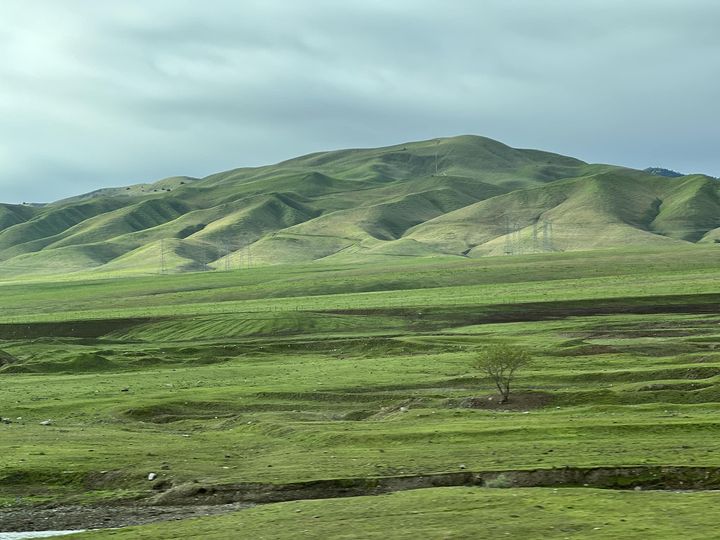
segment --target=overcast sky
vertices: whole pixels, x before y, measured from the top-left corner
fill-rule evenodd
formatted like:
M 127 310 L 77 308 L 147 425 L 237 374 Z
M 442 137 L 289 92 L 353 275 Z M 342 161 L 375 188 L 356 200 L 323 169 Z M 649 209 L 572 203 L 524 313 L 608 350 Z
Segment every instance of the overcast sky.
M 130 184 L 175 175 L 201 176 L 239 166 L 267 164 L 317 150 L 384 145 L 468 133 L 490 136 L 512 146 L 545 149 L 591 161 L 638 167 L 659 166 L 720 176 L 720 2 L 714 0 L 178 0 L 0 0 L 0 202 L 48 201 L 106 186 Z

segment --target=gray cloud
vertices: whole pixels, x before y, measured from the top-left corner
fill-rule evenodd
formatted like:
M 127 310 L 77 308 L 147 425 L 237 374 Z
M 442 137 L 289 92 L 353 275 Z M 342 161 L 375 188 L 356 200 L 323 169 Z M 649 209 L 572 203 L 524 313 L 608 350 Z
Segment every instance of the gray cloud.
M 322 149 L 381 145 L 445 135 L 477 132 L 515 146 L 542 148 L 589 160 L 641 167 L 655 165 L 720 175 L 720 158 L 715 147 L 719 134 L 720 38 L 715 26 L 720 17 L 720 4 L 712 0 L 667 1 L 573 0 L 415 0 L 411 1 L 249 0 L 128 0 L 110 3 L 91 0 L 4 0 L 0 12 L 0 201 L 51 200 L 104 186 L 146 181 L 177 174 L 201 176 L 232 167 L 264 164 Z

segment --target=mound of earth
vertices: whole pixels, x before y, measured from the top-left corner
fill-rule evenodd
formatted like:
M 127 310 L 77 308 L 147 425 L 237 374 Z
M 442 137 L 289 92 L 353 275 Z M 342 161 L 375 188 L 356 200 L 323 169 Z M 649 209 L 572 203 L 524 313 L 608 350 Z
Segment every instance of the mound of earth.
M 532 409 L 536 409 L 548 406 L 552 400 L 552 395 L 541 392 L 520 392 L 512 394 L 507 402 L 502 403 L 498 395 L 475 397 L 467 398 L 459 401 L 453 400 L 447 404 L 450 406 L 480 409 L 520 410 L 523 411 Z

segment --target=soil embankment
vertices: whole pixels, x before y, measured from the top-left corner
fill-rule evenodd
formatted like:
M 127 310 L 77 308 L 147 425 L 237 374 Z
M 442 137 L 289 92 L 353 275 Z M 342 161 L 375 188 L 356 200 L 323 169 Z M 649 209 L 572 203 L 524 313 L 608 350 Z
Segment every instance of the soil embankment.
M 260 504 L 296 500 L 363 496 L 415 489 L 439 487 L 466 486 L 514 488 L 523 487 L 587 487 L 611 489 L 692 490 L 720 489 L 720 468 L 706 467 L 640 466 L 636 467 L 600 467 L 584 468 L 572 467 L 530 470 L 443 473 L 424 475 L 366 478 L 333 479 L 281 484 L 245 483 L 235 484 L 203 485 L 199 483 L 186 484 L 172 488 L 154 497 L 152 503 L 178 505 L 243 503 Z
M 244 483 L 209 485 L 190 483 L 171 488 L 142 503 L 112 506 L 62 506 L 43 508 L 13 508 L 0 511 L 0 521 L 5 532 L 59 529 L 85 529 L 118 527 L 225 513 L 255 505 L 296 500 L 320 499 L 374 495 L 407 490 L 438 487 L 473 486 L 491 488 L 570 487 L 586 487 L 610 489 L 675 490 L 709 490 L 720 489 L 720 468 L 711 467 L 655 466 L 631 467 L 569 467 L 548 469 L 476 472 L 466 471 L 425 475 L 365 478 L 330 479 L 282 484 Z

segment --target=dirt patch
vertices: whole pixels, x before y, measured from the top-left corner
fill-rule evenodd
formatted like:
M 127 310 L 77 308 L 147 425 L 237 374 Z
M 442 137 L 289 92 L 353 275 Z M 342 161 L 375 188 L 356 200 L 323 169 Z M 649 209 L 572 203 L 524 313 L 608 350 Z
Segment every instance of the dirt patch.
M 720 488 L 720 468 L 712 467 L 656 466 L 639 466 L 635 467 L 599 467 L 587 468 L 571 467 L 516 471 L 506 471 L 479 473 L 475 475 L 476 483 L 487 487 L 588 487 L 608 489 L 688 490 L 715 490 Z
M 682 391 L 691 391 L 714 387 L 716 385 L 709 383 L 657 383 L 655 384 L 651 384 L 638 388 L 637 391 L 642 392 L 667 391 L 665 390 Z
M 510 396 L 509 400 L 505 403 L 501 403 L 498 395 L 492 395 L 472 397 L 463 399 L 449 400 L 445 402 L 446 406 L 452 408 L 465 408 L 491 410 L 502 410 L 523 411 L 542 408 L 551 404 L 554 398 L 551 394 L 540 392 L 527 392 L 523 393 L 519 392 Z
M 588 356 L 608 354 L 614 354 L 619 352 L 619 348 L 608 345 L 592 344 L 585 343 L 572 346 L 554 353 L 554 356 L 565 357 L 584 356 Z
M 0 528 L 4 532 L 9 532 L 116 528 L 135 525 L 141 525 L 155 522 L 185 519 L 227 513 L 252 506 L 247 504 L 235 503 L 226 505 L 164 506 L 131 505 L 125 506 L 61 506 L 41 508 L 6 508 L 2 510 L 2 524 Z
M 162 403 L 148 406 L 129 409 L 122 412 L 123 416 L 137 421 L 161 424 L 170 423 L 185 420 L 205 420 L 236 417 L 241 411 L 235 403 L 229 402 L 195 401 L 179 401 Z
M 83 480 L 83 485 L 85 489 L 90 490 L 104 489 L 105 488 L 116 486 L 127 479 L 126 472 L 119 470 L 111 470 L 109 471 L 101 471 L 88 473 Z

